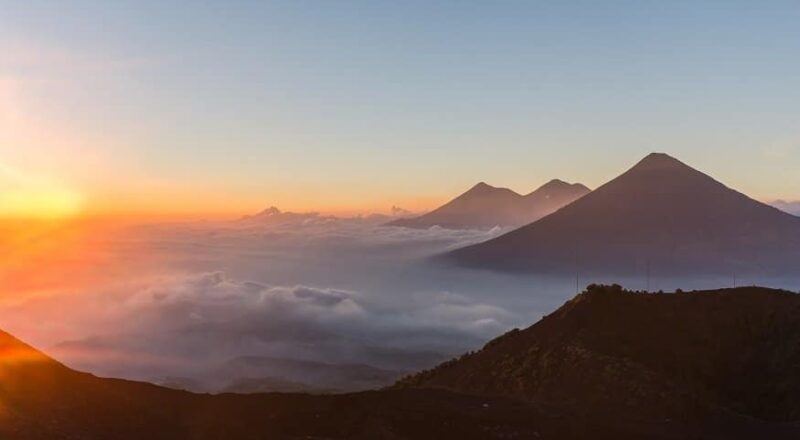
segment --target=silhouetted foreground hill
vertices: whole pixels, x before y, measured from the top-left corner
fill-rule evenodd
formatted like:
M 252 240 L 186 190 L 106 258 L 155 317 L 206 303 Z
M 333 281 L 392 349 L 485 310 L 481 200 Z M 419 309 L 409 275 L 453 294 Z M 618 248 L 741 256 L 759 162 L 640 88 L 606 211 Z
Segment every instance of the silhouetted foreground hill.
M 619 275 L 644 274 L 649 265 L 654 274 L 664 275 L 685 274 L 797 274 L 800 270 L 800 218 L 754 200 L 665 154 L 653 153 L 625 173 L 549 216 L 489 241 L 460 249 L 448 254 L 449 259 L 463 265 L 493 269 L 539 273 L 573 273 L 577 270 L 586 275 Z
M 503 399 L 476 397 L 438 390 L 391 390 L 342 395 L 318 396 L 297 394 L 209 395 L 194 394 L 142 383 L 100 378 L 71 370 L 6 334 L 0 331 L 0 438 L 18 440 L 48 440 L 65 439 L 98 440 L 187 439 L 191 440 L 302 439 L 501 439 L 526 438 L 581 439 L 591 432 L 601 439 L 619 438 L 619 429 L 597 422 L 565 419 L 564 414 L 547 412 L 531 404 Z
M 417 217 L 400 219 L 390 222 L 389 225 L 413 228 L 428 228 L 434 226 L 457 229 L 478 228 L 489 228 L 497 226 L 520 226 L 542 218 L 590 192 L 587 187 L 579 183 L 571 184 L 555 179 L 524 196 L 506 188 L 497 188 L 482 182 L 444 205 L 426 214 Z
M 798 438 L 800 427 L 790 422 L 799 418 L 800 360 L 800 299 L 789 293 L 756 288 L 674 295 L 636 294 L 601 287 L 581 295 L 527 330 L 511 332 L 488 344 L 483 350 L 405 380 L 392 389 L 344 395 L 316 396 L 296 394 L 200 395 L 134 382 L 100 378 L 71 370 L 0 331 L 0 438 L 20 440 L 87 439 L 479 439 L 702 439 Z
M 759 288 L 745 288 L 674 294 L 649 294 L 624 291 L 618 286 L 591 286 L 588 290 L 526 330 L 514 330 L 490 342 L 481 350 L 401 381 L 397 386 L 445 389 L 489 396 L 500 396 L 553 405 L 577 413 L 600 415 L 625 423 L 661 424 L 667 431 L 672 424 L 698 425 L 710 429 L 716 420 L 732 426 L 763 425 L 763 439 L 773 429 L 800 436 L 800 363 L 800 296 L 789 292 Z

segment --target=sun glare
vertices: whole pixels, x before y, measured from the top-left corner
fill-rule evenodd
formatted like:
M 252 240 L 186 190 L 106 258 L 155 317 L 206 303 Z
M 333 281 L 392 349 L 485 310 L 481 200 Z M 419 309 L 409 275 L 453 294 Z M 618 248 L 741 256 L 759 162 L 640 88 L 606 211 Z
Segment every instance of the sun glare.
M 6 192 L 0 192 L 0 217 L 32 218 L 37 219 L 62 219 L 76 216 L 80 212 L 82 204 L 82 197 L 77 192 L 66 189 L 54 189 L 13 190 Z

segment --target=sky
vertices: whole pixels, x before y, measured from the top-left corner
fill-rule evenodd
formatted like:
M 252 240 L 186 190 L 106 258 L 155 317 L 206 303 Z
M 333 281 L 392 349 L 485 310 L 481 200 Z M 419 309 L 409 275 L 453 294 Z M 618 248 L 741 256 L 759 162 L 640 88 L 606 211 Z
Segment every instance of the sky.
M 492 1 L 191 1 L 0 1 L 0 216 L 135 215 L 241 215 L 275 204 L 285 210 L 360 213 L 387 211 L 393 204 L 412 210 L 427 210 L 481 180 L 525 193 L 554 177 L 595 187 L 616 176 L 651 151 L 664 151 L 758 199 L 800 199 L 796 170 L 800 168 L 800 10 L 798 2 L 690 1 Z

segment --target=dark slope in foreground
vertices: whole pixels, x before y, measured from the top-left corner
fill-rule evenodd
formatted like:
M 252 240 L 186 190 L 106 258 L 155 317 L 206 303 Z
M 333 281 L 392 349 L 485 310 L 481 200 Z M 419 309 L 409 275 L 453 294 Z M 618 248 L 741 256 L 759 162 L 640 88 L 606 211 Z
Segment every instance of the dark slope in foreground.
M 296 394 L 224 395 L 202 395 L 168 389 L 142 383 L 100 378 L 71 370 L 47 357 L 5 333 L 0 332 L 0 438 L 19 440 L 98 439 L 130 440 L 283 439 L 512 439 L 516 438 L 583 439 L 589 435 L 601 439 L 627 438 L 624 430 L 589 418 L 577 419 L 527 403 L 499 398 L 474 397 L 440 390 L 391 390 L 342 395 L 318 396 Z
M 636 294 L 605 288 L 584 293 L 529 329 L 511 332 L 488 344 L 483 350 L 404 380 L 393 389 L 344 395 L 318 396 L 295 394 L 233 395 L 199 395 L 140 383 L 99 378 L 69 369 L 0 331 L 0 438 L 17 440 L 90 439 L 138 440 L 143 439 L 534 439 L 749 439 L 753 438 L 796 439 L 800 432 L 800 361 L 800 299 L 793 294 L 756 288 L 674 295 Z
M 454 251 L 446 256 L 452 261 L 468 266 L 504 270 L 543 273 L 579 271 L 584 274 L 643 274 L 648 266 L 655 275 L 690 274 L 790 274 L 800 272 L 800 219 L 752 199 L 727 187 L 708 176 L 667 155 L 653 153 L 620 176 L 547 217 L 487 242 Z
M 588 188 L 581 184 L 570 184 L 557 179 L 549 182 L 532 192 L 524 196 L 506 188 L 497 188 L 482 182 L 444 205 L 426 214 L 413 218 L 397 219 L 388 225 L 414 228 L 428 228 L 434 226 L 457 229 L 474 228 L 490 228 L 496 226 L 520 226 L 536 220 L 555 211 L 590 192 Z
M 528 329 L 510 332 L 490 342 L 480 351 L 403 380 L 397 387 L 435 388 L 552 404 L 574 412 L 601 415 L 626 423 L 661 423 L 665 430 L 674 423 L 700 426 L 710 430 L 720 420 L 734 430 L 753 429 L 765 439 L 780 432 L 800 436 L 800 332 L 800 296 L 788 292 L 759 288 L 746 288 L 674 294 L 651 294 L 627 292 L 618 287 L 592 287 Z

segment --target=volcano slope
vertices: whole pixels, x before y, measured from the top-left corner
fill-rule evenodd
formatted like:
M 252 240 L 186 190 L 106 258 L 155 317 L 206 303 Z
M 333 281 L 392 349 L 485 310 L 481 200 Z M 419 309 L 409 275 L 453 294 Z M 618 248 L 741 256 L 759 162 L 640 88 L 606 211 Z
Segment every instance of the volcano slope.
M 726 186 L 707 175 L 663 153 L 653 153 L 613 180 L 546 217 L 488 241 L 453 251 L 443 256 L 444 260 L 463 266 L 511 272 L 573 274 L 578 271 L 585 276 L 642 275 L 649 271 L 660 276 L 725 275 L 794 276 L 800 272 L 800 218 L 754 200 Z
M 387 390 L 338 395 L 275 394 L 236 394 L 206 395 L 168 389 L 149 384 L 97 377 L 70 369 L 4 332 L 0 332 L 0 439 L 18 440 L 97 439 L 133 440 L 150 439 L 178 440 L 237 439 L 478 439 L 541 438 L 580 439 L 594 433 L 601 438 L 624 438 L 625 434 L 618 428 L 601 421 L 575 420 L 570 423 L 532 404 L 509 399 L 474 396 L 439 390 Z

